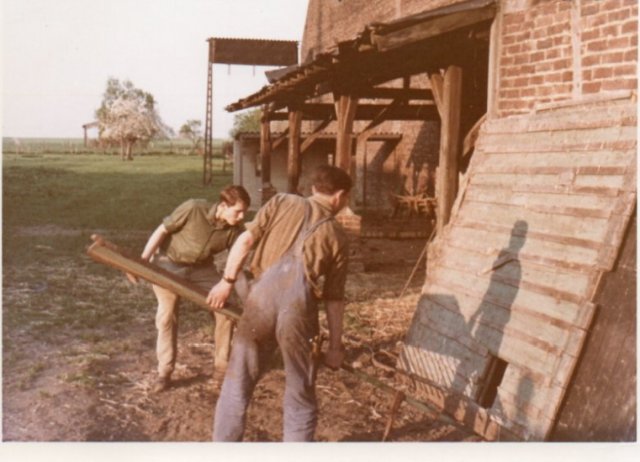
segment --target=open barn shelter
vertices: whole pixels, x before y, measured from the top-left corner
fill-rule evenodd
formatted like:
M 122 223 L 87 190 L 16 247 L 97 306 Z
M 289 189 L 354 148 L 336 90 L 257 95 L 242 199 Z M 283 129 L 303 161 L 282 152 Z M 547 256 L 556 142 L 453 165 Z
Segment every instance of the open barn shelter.
M 333 163 L 351 174 L 356 186 L 350 207 L 357 213 L 392 209 L 395 196 L 425 196 L 436 203 L 436 238 L 429 244 L 425 284 L 397 366 L 412 393 L 464 423 L 488 440 L 631 441 L 636 439 L 636 275 L 637 24 L 638 8 L 636 0 L 310 0 L 299 63 L 269 73 L 270 85 L 228 106 L 230 112 L 259 106 L 262 110 L 261 133 L 240 135 L 236 143 L 236 179 L 252 188 L 259 204 L 278 191 L 305 193 L 305 175 L 317 163 Z

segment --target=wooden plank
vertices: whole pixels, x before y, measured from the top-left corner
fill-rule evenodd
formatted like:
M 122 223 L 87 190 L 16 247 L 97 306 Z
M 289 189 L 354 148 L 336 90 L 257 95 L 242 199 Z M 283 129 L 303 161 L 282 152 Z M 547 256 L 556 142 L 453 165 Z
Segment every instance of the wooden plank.
M 432 90 L 419 88 L 403 88 L 381 87 L 372 87 L 368 88 L 358 88 L 358 94 L 359 98 L 366 99 L 393 99 L 410 100 L 412 99 L 417 100 L 433 100 L 433 95 L 431 91 Z
M 536 408 L 544 415 L 548 418 L 554 418 L 558 404 L 565 390 L 560 387 L 539 381 L 526 369 L 511 365 L 507 369 L 500 385 L 502 392 L 510 394 L 516 406 L 528 405 Z
M 589 291 L 590 275 L 564 271 L 559 269 L 542 266 L 535 262 L 522 258 L 517 251 L 512 251 L 507 254 L 515 259 L 507 262 L 494 271 L 488 271 L 498 256 L 498 252 L 504 253 L 504 250 L 488 253 L 480 250 L 459 245 L 447 238 L 447 244 L 441 256 L 447 267 L 457 268 L 487 279 L 495 280 L 507 285 L 525 288 L 531 291 L 550 295 L 560 299 L 580 303 L 584 300 Z
M 515 306 L 509 308 L 494 303 L 474 293 L 455 291 L 455 303 L 446 303 L 447 299 L 439 291 L 452 291 L 450 287 L 436 283 L 430 285 L 426 295 L 433 298 L 435 303 L 447 309 L 457 317 L 448 320 L 446 329 L 436 323 L 434 316 L 425 312 L 425 322 L 434 329 L 447 335 L 456 337 L 455 331 L 451 333 L 444 331 L 457 325 L 459 333 L 457 335 L 465 345 L 480 352 L 474 344 L 472 340 L 465 337 L 471 330 L 474 320 L 474 316 L 482 315 L 481 322 L 490 328 L 500 331 L 504 328 L 511 335 L 519 337 L 544 350 L 553 352 L 558 355 L 565 351 L 575 356 L 580 352 L 576 348 L 576 341 L 583 337 L 585 332 L 565 322 L 557 322 L 549 317 L 530 310 L 523 310 Z
M 272 146 L 270 124 L 267 112 L 267 107 L 265 106 L 262 110 L 262 116 L 260 126 L 260 151 L 261 173 L 262 185 L 263 191 L 271 186 L 271 150 Z
M 528 225 L 528 229 L 540 233 L 571 237 L 588 241 L 601 242 L 606 234 L 609 223 L 606 219 L 586 217 L 576 221 L 575 217 L 564 215 L 554 215 L 531 210 L 527 210 L 516 206 L 476 203 L 465 201 L 461 206 L 459 216 L 464 216 L 465 220 L 480 222 L 491 220 L 492 223 L 504 226 L 512 226 L 517 221 L 525 221 Z
M 419 104 L 400 104 L 392 106 L 388 104 L 359 104 L 353 116 L 354 120 L 364 121 L 369 120 L 373 120 L 381 111 L 386 110 L 385 117 L 388 120 L 423 121 L 429 120 L 434 121 L 439 120 L 435 103 L 429 102 L 423 102 Z M 302 112 L 302 117 L 305 121 L 309 120 L 313 121 L 324 120 L 337 117 L 336 111 L 338 108 L 331 104 L 325 103 L 307 103 L 298 106 Z M 275 112 L 270 115 L 271 120 L 278 121 L 287 120 L 288 116 L 287 112 Z
M 353 124 L 355 115 L 358 105 L 358 98 L 351 95 L 340 95 L 336 98 L 335 105 L 335 109 L 337 120 L 336 157 L 336 166 L 349 173 L 351 172 L 351 165 L 352 143 L 351 138 L 353 130 Z
M 480 130 L 487 117 L 485 113 L 469 130 L 465 136 L 463 141 L 462 156 L 466 156 L 474 150 L 476 142 L 478 138 Z
M 626 100 L 616 101 L 604 101 L 597 104 L 583 104 L 570 108 L 556 109 L 551 112 L 546 112 L 506 118 L 489 120 L 484 129 L 490 133 L 508 135 L 516 133 L 529 132 L 540 132 L 583 129 L 584 130 L 596 128 L 615 126 L 637 126 L 636 104 L 628 98 Z
M 146 261 L 116 246 L 95 233 L 91 238 L 94 242 L 87 250 L 87 255 L 96 261 L 141 278 L 151 283 L 162 287 L 192 302 L 210 312 L 214 311 L 206 302 L 208 291 L 180 277 Z M 236 307 L 225 307 L 216 311 L 237 321 L 241 314 Z
M 317 139 L 323 135 L 323 130 L 328 126 L 332 119 L 328 119 L 321 122 L 314 130 L 310 135 L 305 138 L 300 147 L 300 153 L 302 154 L 310 148 L 310 147 L 315 141 Z
M 474 275 L 450 268 L 438 267 L 437 272 L 431 276 L 429 280 L 450 289 L 449 293 L 459 291 L 472 294 L 491 303 L 510 309 L 522 309 L 542 314 L 576 326 L 580 328 L 587 327 L 582 324 L 583 318 L 582 308 L 574 303 L 555 299 L 547 295 L 535 293 L 525 289 L 519 289 L 513 298 L 513 288 L 500 283 L 495 283 L 491 292 L 487 293 L 487 281 Z M 465 281 L 464 285 L 458 284 L 454 281 Z
M 530 261 L 536 264 L 540 264 L 548 261 L 553 268 L 589 275 L 593 272 L 592 264 L 597 259 L 600 246 L 587 247 L 546 239 L 546 235 L 527 233 L 526 239 L 521 237 L 523 242 L 519 257 L 521 261 Z M 446 240 L 447 244 L 460 248 L 497 255 L 500 248 L 504 245 L 505 237 L 511 234 L 504 234 L 510 230 L 501 230 L 496 227 L 478 227 L 477 224 L 457 220 Z M 563 265 L 555 265 L 556 261 Z
M 507 338 L 517 338 L 537 349 L 560 356 L 566 343 L 567 335 L 565 331 L 556 328 L 555 337 L 544 329 L 540 329 L 543 336 L 533 335 L 521 318 L 512 315 L 510 311 L 483 301 L 478 304 L 472 303 L 470 309 L 474 311 L 466 320 L 461 313 L 463 304 L 468 305 L 462 296 L 457 295 L 457 305 L 453 308 L 445 307 L 438 303 L 434 303 L 426 313 L 427 318 L 432 329 L 439 332 L 444 328 L 454 331 L 450 335 L 457 336 L 458 342 L 462 338 L 467 338 L 470 343 L 478 342 L 494 354 L 499 350 L 503 336 Z
M 621 203 L 629 202 L 627 197 L 622 197 L 617 198 L 572 194 L 527 193 L 521 192 L 513 192 L 507 189 L 489 188 L 477 185 L 466 193 L 466 197 L 473 201 L 478 202 L 504 204 L 517 205 L 523 207 L 530 206 L 543 207 L 549 204 L 553 204 L 553 208 L 565 208 L 569 209 L 574 208 L 587 211 L 595 216 L 600 216 L 604 214 L 608 216 L 616 214 L 628 213 L 628 209 L 622 208 Z
M 441 74 L 437 73 L 430 74 L 430 82 L 434 101 L 437 108 L 438 113 L 441 119 L 444 117 L 445 113 L 443 98 L 444 100 L 443 91 L 444 80 Z
M 437 233 L 441 234 L 444 227 L 449 221 L 450 213 L 458 191 L 458 165 L 460 154 L 460 119 L 462 84 L 462 68 L 455 66 L 451 66 L 445 71 L 442 93 L 443 117 L 442 115 L 438 175 L 437 182 L 439 183 L 438 196 Z
M 615 204 L 612 200 L 603 208 L 599 208 L 593 207 L 587 202 L 588 207 L 582 207 L 559 205 L 554 202 L 544 201 L 538 200 L 534 201 L 535 195 L 531 195 L 517 194 L 510 197 L 508 193 L 504 194 L 504 190 L 494 190 L 488 193 L 474 188 L 466 195 L 470 203 L 491 204 L 501 206 L 513 206 L 518 207 L 523 210 L 528 210 L 544 214 L 568 216 L 582 218 L 584 217 L 606 219 L 611 218 Z M 567 199 L 567 196 L 559 196 L 559 198 Z M 575 194 L 574 196 L 568 198 L 576 198 Z
M 507 170 L 510 166 L 540 167 L 553 166 L 571 169 L 580 168 L 590 168 L 609 167 L 628 168 L 634 165 L 635 156 L 626 151 L 584 151 L 576 152 L 562 151 L 564 152 L 550 153 L 541 152 L 533 153 L 513 153 L 509 155 L 497 154 L 490 152 L 484 152 L 474 157 L 474 172 L 493 173 Z M 623 174 L 626 172 L 621 170 L 618 174 Z
M 535 133 L 517 133 L 506 135 L 501 134 L 497 135 L 486 131 L 478 141 L 477 149 L 484 152 L 501 153 L 546 152 L 554 152 L 606 150 L 634 150 L 636 146 L 635 127 L 614 127 L 594 128 L 586 130 L 576 130 L 554 131 Z
M 287 192 L 297 194 L 300 172 L 300 135 L 302 118 L 300 112 L 296 110 L 289 111 L 289 137 L 287 163 L 287 177 L 288 181 L 287 188 Z

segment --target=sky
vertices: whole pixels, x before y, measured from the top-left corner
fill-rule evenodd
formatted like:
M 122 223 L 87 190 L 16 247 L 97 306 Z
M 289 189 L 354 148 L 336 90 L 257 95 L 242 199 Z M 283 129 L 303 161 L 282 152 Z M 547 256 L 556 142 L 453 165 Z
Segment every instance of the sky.
M 182 124 L 191 118 L 205 121 L 208 47 L 207 38 L 214 37 L 302 40 L 307 0 L 6 0 L 2 0 L 2 53 L 0 65 L 2 72 L 2 137 L 83 137 L 82 125 L 93 120 L 109 77 L 132 81 L 135 86 L 154 94 L 162 120 L 177 132 Z M 227 137 L 235 115 L 224 111 L 225 106 L 262 88 L 267 82 L 263 67 L 216 64 L 214 68 L 213 99 L 213 137 Z

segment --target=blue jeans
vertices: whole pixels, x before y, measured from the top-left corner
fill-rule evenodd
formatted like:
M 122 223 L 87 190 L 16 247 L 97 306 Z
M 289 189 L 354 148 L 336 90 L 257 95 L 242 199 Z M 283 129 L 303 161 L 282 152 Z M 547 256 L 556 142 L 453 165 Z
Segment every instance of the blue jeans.
M 244 312 L 237 329 L 226 374 L 215 411 L 213 441 L 241 441 L 244 433 L 246 410 L 257 382 L 263 372 L 276 346 L 280 346 L 285 370 L 285 389 L 283 405 L 284 423 L 283 433 L 284 441 L 313 441 L 317 421 L 317 404 L 314 384 L 310 375 L 312 366 L 311 349 L 311 339 L 318 333 L 318 321 L 317 304 L 306 282 L 301 265 L 286 268 L 286 276 L 279 275 L 275 280 L 263 280 L 253 286 L 246 303 Z

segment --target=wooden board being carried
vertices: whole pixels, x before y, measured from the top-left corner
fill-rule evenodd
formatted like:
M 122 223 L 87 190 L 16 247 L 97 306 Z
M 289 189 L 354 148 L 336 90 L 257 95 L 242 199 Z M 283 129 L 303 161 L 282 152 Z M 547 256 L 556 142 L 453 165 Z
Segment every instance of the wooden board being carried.
M 138 257 L 134 256 L 98 235 L 94 233 L 91 237 L 94 242 L 87 250 L 87 254 L 95 261 L 141 278 L 151 283 L 162 287 L 184 298 L 209 311 L 214 311 L 206 302 L 208 292 L 186 280 Z M 235 307 L 227 306 L 216 311 L 236 321 L 241 317 L 241 310 Z

